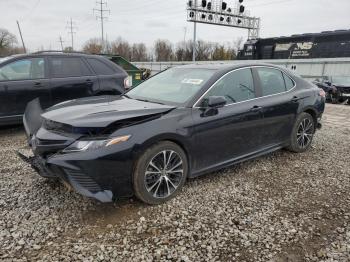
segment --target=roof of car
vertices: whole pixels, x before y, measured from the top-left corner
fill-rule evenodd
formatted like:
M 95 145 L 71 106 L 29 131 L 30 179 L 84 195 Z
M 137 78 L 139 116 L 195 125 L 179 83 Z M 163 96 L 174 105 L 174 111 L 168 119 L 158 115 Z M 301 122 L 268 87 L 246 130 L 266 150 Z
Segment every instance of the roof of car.
M 197 68 L 200 69 L 219 70 L 235 69 L 236 68 L 251 66 L 270 66 L 278 68 L 278 66 L 270 64 L 264 63 L 255 62 L 247 61 L 229 61 L 231 62 L 219 63 L 215 62 L 211 63 L 197 63 L 186 65 L 176 67 L 179 68 L 184 68 L 193 69 Z
M 0 59 L 0 63 L 11 61 L 14 59 L 19 59 L 29 57 L 33 57 L 40 56 L 38 57 L 45 56 L 61 56 L 68 57 L 66 56 L 81 57 L 102 57 L 104 56 L 88 54 L 84 53 L 76 52 L 69 52 L 49 51 L 40 51 L 40 52 L 24 54 L 17 54 L 13 55 L 3 58 Z
M 95 55 L 78 52 L 68 52 L 50 51 L 42 51 L 38 52 L 25 54 L 17 54 L 6 57 L 7 58 L 21 58 L 31 56 L 31 57 L 36 56 L 43 56 L 41 55 L 50 56 L 88 56 L 97 56 L 99 55 Z

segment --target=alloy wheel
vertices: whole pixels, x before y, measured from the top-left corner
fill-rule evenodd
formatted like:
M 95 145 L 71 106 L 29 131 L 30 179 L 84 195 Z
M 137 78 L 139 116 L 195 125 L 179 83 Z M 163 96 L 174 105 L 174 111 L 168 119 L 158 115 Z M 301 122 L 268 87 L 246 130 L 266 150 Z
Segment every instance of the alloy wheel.
M 299 147 L 303 149 L 308 147 L 312 141 L 314 129 L 313 128 L 313 122 L 309 119 L 306 118 L 302 120 L 298 128 L 297 136 L 297 140 Z
M 178 153 L 172 150 L 164 150 L 153 157 L 149 163 L 146 169 L 145 176 L 145 181 L 146 189 L 153 197 L 158 198 L 166 198 L 175 192 L 181 183 L 182 179 L 184 175 L 184 170 L 183 161 Z

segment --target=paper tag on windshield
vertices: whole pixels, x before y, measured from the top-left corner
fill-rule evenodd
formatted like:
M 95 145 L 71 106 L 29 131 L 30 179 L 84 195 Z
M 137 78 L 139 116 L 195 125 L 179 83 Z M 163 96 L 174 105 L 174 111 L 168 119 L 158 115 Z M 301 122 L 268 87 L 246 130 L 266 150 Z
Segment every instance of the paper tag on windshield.
M 184 84 L 200 85 L 203 81 L 202 79 L 185 79 L 181 82 Z

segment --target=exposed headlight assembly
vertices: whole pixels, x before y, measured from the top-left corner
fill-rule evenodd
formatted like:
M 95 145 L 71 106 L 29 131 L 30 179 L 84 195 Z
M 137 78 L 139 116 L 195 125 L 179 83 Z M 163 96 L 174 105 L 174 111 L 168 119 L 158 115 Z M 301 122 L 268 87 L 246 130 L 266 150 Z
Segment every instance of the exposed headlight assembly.
M 127 136 L 122 136 L 104 140 L 79 140 L 75 142 L 66 148 L 61 152 L 65 153 L 80 152 L 91 150 L 94 150 L 99 149 L 104 147 L 108 147 L 114 145 L 124 142 L 128 141 L 130 139 L 131 135 L 125 135 Z

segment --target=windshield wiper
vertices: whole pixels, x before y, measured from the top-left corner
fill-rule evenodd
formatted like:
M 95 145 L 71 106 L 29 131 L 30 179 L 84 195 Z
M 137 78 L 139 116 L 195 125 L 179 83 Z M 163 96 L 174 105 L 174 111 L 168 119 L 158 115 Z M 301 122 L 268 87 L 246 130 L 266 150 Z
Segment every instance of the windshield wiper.
M 132 98 L 132 99 L 144 102 L 153 103 L 157 104 L 166 105 L 164 103 L 152 101 L 146 99 Z

